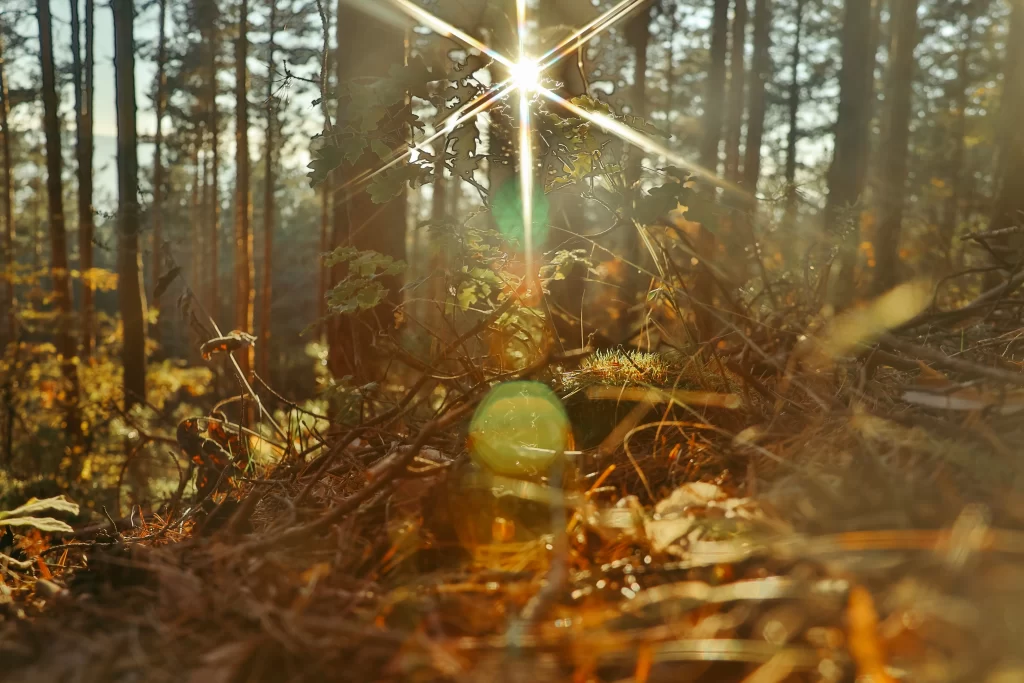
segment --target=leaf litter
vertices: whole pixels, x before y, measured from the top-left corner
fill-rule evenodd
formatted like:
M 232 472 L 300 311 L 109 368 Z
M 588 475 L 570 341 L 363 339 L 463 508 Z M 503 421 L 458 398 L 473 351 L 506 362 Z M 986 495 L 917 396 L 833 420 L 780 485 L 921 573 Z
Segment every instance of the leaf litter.
M 601 422 L 607 432 L 598 444 L 569 444 L 547 477 L 494 471 L 469 456 L 468 422 L 484 391 L 470 392 L 430 418 L 407 408 L 424 385 L 397 391 L 395 407 L 353 428 L 334 428 L 304 454 L 288 445 L 276 461 L 250 459 L 256 440 L 220 427 L 215 415 L 183 423 L 181 445 L 207 477 L 201 501 L 181 487 L 162 511 L 79 531 L 45 513 L 77 513 L 77 505 L 56 498 L 0 514 L 0 656 L 13 680 L 198 681 L 449 680 L 618 681 L 1010 681 L 1024 676 L 1018 645 L 1024 629 L 1024 523 L 1018 390 L 987 371 L 1007 334 L 998 315 L 955 355 L 930 315 L 923 285 L 914 283 L 821 326 L 806 320 L 804 339 L 755 333 L 748 341 L 777 360 L 771 368 L 728 370 L 709 354 L 632 356 L 580 353 L 542 359 L 515 378 L 541 380 L 560 392 L 575 434 L 586 420 Z M 210 340 L 210 354 L 252 343 L 238 334 Z M 915 358 L 907 349 L 934 351 Z

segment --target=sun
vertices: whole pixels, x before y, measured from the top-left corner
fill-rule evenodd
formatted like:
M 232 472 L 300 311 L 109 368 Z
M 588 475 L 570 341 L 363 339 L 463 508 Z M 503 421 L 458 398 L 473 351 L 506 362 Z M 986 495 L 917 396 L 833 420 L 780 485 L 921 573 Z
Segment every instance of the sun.
M 541 88 L 542 72 L 542 68 L 539 62 L 528 58 L 514 63 L 508 68 L 510 78 L 515 87 L 525 92 L 531 92 Z

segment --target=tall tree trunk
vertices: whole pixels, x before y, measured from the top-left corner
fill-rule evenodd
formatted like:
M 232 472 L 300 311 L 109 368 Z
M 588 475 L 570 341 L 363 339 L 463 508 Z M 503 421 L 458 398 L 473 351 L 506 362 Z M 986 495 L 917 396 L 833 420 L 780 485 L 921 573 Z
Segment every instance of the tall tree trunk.
M 859 239 L 859 220 L 853 216 L 852 225 L 839 225 L 841 214 L 858 205 L 865 187 L 868 160 L 870 128 L 874 95 L 874 71 L 877 36 L 873 28 L 873 17 L 876 0 L 845 0 L 845 9 L 841 37 L 842 66 L 839 79 L 840 92 L 833 158 L 828 174 L 828 195 L 824 217 L 825 230 L 838 234 L 846 234 L 840 245 L 840 264 L 833 301 L 841 308 L 852 303 L 855 292 L 855 272 Z
M 94 0 L 85 0 L 85 30 L 84 99 L 81 146 L 82 153 L 81 162 L 89 172 L 80 181 L 80 200 L 87 208 L 87 213 L 79 227 L 79 239 L 80 265 L 84 272 L 92 269 L 94 263 L 93 252 L 93 244 L 95 225 L 95 208 L 93 204 L 94 108 L 95 47 L 94 35 L 95 31 L 94 19 L 95 9 Z M 89 279 L 83 292 L 82 315 L 83 354 L 89 355 L 94 345 L 97 333 L 95 320 L 95 284 Z
M 317 318 L 320 322 L 321 338 L 326 339 L 329 322 L 324 322 L 328 313 L 326 296 L 330 285 L 330 269 L 325 266 L 323 257 L 331 248 L 331 223 L 332 182 L 333 174 L 320 186 L 321 205 L 320 222 L 320 236 L 319 249 L 316 262 L 319 268 L 317 310 Z
M 57 87 L 53 53 L 52 28 L 49 0 L 37 0 L 37 17 L 40 40 L 40 58 L 42 77 L 42 96 L 44 108 L 44 124 L 47 176 L 47 206 L 50 231 L 53 298 L 58 314 L 57 348 L 64 382 L 64 400 L 66 407 L 66 426 L 71 447 L 78 443 L 81 430 L 77 404 L 79 389 L 76 361 L 76 343 L 71 331 L 71 304 L 62 181 L 62 159 Z M 77 464 L 77 456 L 72 460 Z
M 219 90 L 217 77 L 218 71 L 218 62 L 217 43 L 213 36 L 215 32 L 210 26 L 206 36 L 208 55 L 209 106 L 207 127 L 210 138 L 209 147 L 209 169 L 207 181 L 209 195 L 207 224 L 208 283 L 207 288 L 210 314 L 215 320 L 220 320 L 219 255 L 221 205 L 219 179 L 219 113 L 217 98 Z
M 273 81 L 275 70 L 274 58 L 276 21 L 276 0 L 270 0 L 268 59 L 267 102 L 267 122 L 265 150 L 264 219 L 263 223 L 264 245 L 263 274 L 261 286 L 261 302 L 260 329 L 258 333 L 258 344 L 259 354 L 258 373 L 269 382 L 269 347 L 271 335 L 271 313 L 273 236 L 275 221 L 275 192 L 274 139 L 276 113 L 273 88 Z
M 193 135 L 191 157 L 193 168 L 190 209 L 191 226 L 190 235 L 191 242 L 190 246 L 189 281 L 199 286 L 202 281 L 204 259 L 203 242 L 205 207 L 204 201 L 206 197 L 205 162 L 201 154 L 204 138 L 201 120 L 197 120 Z M 197 347 L 191 342 L 188 346 L 194 358 Z
M 319 322 L 319 337 L 324 344 L 337 343 L 333 320 L 328 320 L 327 293 L 332 285 L 333 271 L 326 266 L 324 261 L 325 255 L 331 250 L 334 223 L 331 213 L 334 196 L 334 183 L 337 173 L 330 173 L 320 187 L 321 199 L 320 234 L 319 250 L 316 261 L 319 269 L 318 283 L 317 316 Z M 334 72 L 332 62 L 332 51 L 330 43 L 330 28 L 333 19 L 331 3 L 322 3 L 318 5 L 321 15 L 323 37 L 320 78 L 320 91 L 323 98 L 321 104 L 324 117 L 324 132 L 330 135 L 333 130 L 332 119 L 326 96 L 331 90 Z
M 3 204 L 4 230 L 2 237 L 3 243 L 3 251 L 4 283 L 2 319 L 0 325 L 5 326 L 0 341 L 3 345 L 16 339 L 16 321 L 13 270 L 15 261 L 14 246 L 15 225 L 13 208 L 14 200 L 12 168 L 12 157 L 9 122 L 10 104 L 4 57 L 4 48 L 2 35 L 0 35 L 0 151 L 3 155 L 0 185 L 0 200 Z
M 626 25 L 626 39 L 634 54 L 634 70 L 633 83 L 630 93 L 631 114 L 641 118 L 648 118 L 647 88 L 648 49 L 651 35 L 650 28 L 653 4 L 648 3 Z M 626 343 L 631 338 L 634 325 L 634 317 L 631 313 L 637 298 L 637 293 L 645 286 L 644 275 L 634 267 L 628 267 L 616 303 L 617 315 L 615 328 L 612 332 L 613 339 Z M 623 232 L 622 258 L 629 263 L 647 265 L 649 260 L 645 255 L 645 247 L 639 231 L 646 227 L 631 225 Z M 642 165 L 645 153 L 640 147 L 632 146 L 628 153 L 625 179 L 627 188 L 637 197 L 640 190 L 637 186 L 642 176 Z M 582 317 L 583 298 L 585 283 L 585 271 L 574 276 L 579 291 L 569 300 Z M 574 327 L 582 330 L 583 321 Z
M 710 60 L 704 96 L 703 127 L 703 136 L 700 152 L 700 162 L 705 171 L 713 174 L 717 172 L 719 161 L 719 150 L 721 141 L 726 77 L 726 60 L 728 49 L 728 26 L 729 0 L 714 0 L 714 11 L 711 29 Z
M 235 88 L 236 110 L 235 135 L 236 155 L 235 224 L 235 252 L 234 275 L 236 285 L 235 300 L 235 327 L 250 333 L 253 327 L 254 271 L 252 259 L 252 244 L 251 223 L 252 209 L 250 179 L 250 166 L 248 132 L 248 74 L 247 65 L 248 43 L 248 0 L 241 0 L 239 8 L 239 21 L 237 41 L 235 47 Z M 247 378 L 253 367 L 253 346 L 247 346 L 235 353 L 243 373 Z
M 154 145 L 152 228 L 152 260 L 151 281 L 154 288 L 161 277 L 163 257 L 163 201 L 164 169 L 162 156 L 163 146 L 163 120 L 166 107 L 166 32 L 165 25 L 167 0 L 159 0 L 159 14 L 155 112 L 156 118 L 156 127 Z M 160 340 L 160 319 L 158 315 L 152 330 L 152 335 L 156 342 Z M 154 297 L 153 306 L 159 311 L 160 303 L 158 298 Z
M 117 120 L 118 222 L 118 295 L 123 328 L 123 347 L 122 351 L 124 400 L 126 412 L 146 398 L 146 356 L 145 352 L 146 332 L 146 307 L 141 278 L 142 265 L 139 247 L 140 217 L 139 218 L 134 43 L 133 31 L 134 15 L 133 0 L 112 0 L 111 6 L 114 20 L 114 49 Z
M 883 176 L 880 190 L 881 214 L 875 246 L 876 266 L 872 289 L 877 296 L 891 288 L 898 282 L 899 244 L 904 208 L 914 71 L 914 54 L 918 41 L 917 18 L 918 0 L 893 0 L 892 13 L 893 39 L 889 73 L 887 122 L 888 138 L 883 154 Z
M 626 28 L 626 39 L 634 53 L 634 77 L 630 96 L 631 114 L 644 119 L 648 116 L 647 105 L 647 87 L 648 47 L 650 40 L 650 26 L 652 5 L 648 4 L 629 21 Z M 644 151 L 634 145 L 629 151 L 626 175 L 627 186 L 631 187 L 640 179 Z
M 755 0 L 755 10 L 753 35 L 754 51 L 750 85 L 748 96 L 748 119 L 743 170 L 743 184 L 750 193 L 756 195 L 761 166 L 761 149 L 765 125 L 766 103 L 766 85 L 772 75 L 772 64 L 770 51 L 771 43 L 770 31 L 772 14 L 771 0 Z
M 972 0 L 968 0 L 964 4 L 964 17 L 965 23 L 961 46 L 957 52 L 956 69 L 957 74 L 952 102 L 954 120 L 952 125 L 953 151 L 950 157 L 947 175 L 947 181 L 949 185 L 949 195 L 945 204 L 940 231 L 949 263 L 953 263 L 953 243 L 961 215 L 961 208 L 964 198 L 964 175 L 963 168 L 966 152 L 967 110 L 971 77 L 971 61 L 977 21 L 976 5 Z
M 1011 5 L 1010 25 L 1006 43 L 1003 90 L 997 136 L 997 147 L 1002 155 L 997 172 L 999 186 L 993 205 L 989 226 L 990 231 L 1001 230 L 1021 224 L 1021 215 L 1024 210 L 1024 127 L 1020 126 L 1018 119 L 1020 112 L 1024 110 L 1024 0 L 1012 0 Z M 1003 259 L 1013 264 L 1019 260 L 1019 254 L 1008 251 L 1013 241 L 1004 236 L 991 241 L 994 248 L 1006 252 Z M 999 283 L 996 276 L 989 276 L 986 280 L 986 285 L 991 287 Z
M 14 291 L 14 237 L 15 229 L 13 209 L 14 196 L 13 192 L 12 163 L 9 121 L 10 105 L 8 86 L 5 69 L 3 35 L 0 31 L 0 151 L 3 155 L 0 184 L 0 200 L 3 204 L 4 230 L 2 235 L 3 255 L 3 278 L 2 309 L 0 313 L 0 352 L 6 357 L 7 345 L 11 343 L 16 354 L 17 328 Z M 9 468 L 12 459 L 16 417 L 13 376 L 9 375 L 3 387 L 3 464 Z
M 87 1 L 86 12 L 86 44 L 85 83 L 83 87 L 83 69 L 80 40 L 79 0 L 70 0 L 71 22 L 72 70 L 75 102 L 76 126 L 76 153 L 78 189 L 79 262 L 82 277 L 81 356 L 84 361 L 91 355 L 92 341 L 92 313 L 94 293 L 90 270 L 92 266 L 93 211 L 92 202 L 92 72 L 93 68 L 92 39 L 92 0 Z
M 202 181 L 200 186 L 201 194 L 201 212 L 199 224 L 200 239 L 196 246 L 199 250 L 199 254 L 195 261 L 197 286 L 209 303 L 204 302 L 214 320 L 220 320 L 215 307 L 217 301 L 210 295 L 211 273 L 218 263 L 211 252 L 217 247 L 211 244 L 215 231 L 212 224 L 214 195 L 212 184 L 212 155 L 209 138 L 213 138 L 206 125 L 200 133 Z M 207 122 L 210 112 L 206 112 Z
M 727 111 L 725 157 L 725 178 L 732 182 L 737 182 L 741 179 L 740 158 L 740 148 L 742 135 L 746 73 L 745 58 L 746 36 L 746 27 L 749 13 L 748 0 L 735 0 L 731 42 L 729 99 Z
M 674 3 L 668 3 L 664 11 L 670 13 L 669 39 L 667 45 L 665 60 L 664 76 L 666 84 L 666 102 L 665 106 L 666 116 L 666 131 L 670 137 L 674 137 L 673 122 L 672 115 L 677 106 L 676 94 L 678 90 L 675 86 L 677 57 L 674 39 L 680 29 L 678 13 L 678 9 Z
M 787 102 L 788 118 L 787 148 L 785 169 L 786 191 L 784 221 L 787 226 L 792 226 L 796 219 L 798 194 L 796 186 L 797 154 L 797 146 L 799 138 L 799 125 L 798 120 L 801 95 L 799 72 L 802 56 L 803 19 L 806 0 L 797 0 L 795 16 L 795 35 L 791 52 L 790 79 Z
M 337 10 L 338 41 L 337 78 L 339 85 L 356 77 L 383 76 L 395 65 L 405 63 L 405 39 L 404 32 L 367 15 L 344 1 L 340 1 Z M 404 192 L 397 198 L 383 205 L 374 204 L 364 188 L 351 193 L 336 190 L 334 197 L 334 245 L 347 243 L 361 250 L 372 250 L 400 259 L 405 259 L 406 197 Z M 354 316 L 331 326 L 335 331 L 330 347 L 330 368 L 336 376 L 352 375 L 358 381 L 368 381 L 379 378 L 372 346 L 373 333 L 379 326 L 373 311 L 366 315 Z M 340 184 L 379 163 L 377 156 L 367 152 L 356 164 L 344 164 L 336 173 L 336 181 Z M 395 278 L 387 278 L 383 285 L 389 290 L 388 303 L 395 305 L 400 301 L 399 281 Z M 389 311 L 380 315 L 390 317 Z

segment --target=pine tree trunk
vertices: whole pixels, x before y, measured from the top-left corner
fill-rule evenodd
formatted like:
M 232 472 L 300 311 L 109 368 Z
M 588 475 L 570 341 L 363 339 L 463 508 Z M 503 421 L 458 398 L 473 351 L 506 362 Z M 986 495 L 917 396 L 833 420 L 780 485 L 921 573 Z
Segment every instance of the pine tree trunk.
M 266 381 L 270 381 L 269 369 L 271 329 L 271 298 L 272 294 L 273 238 L 276 208 L 275 201 L 275 168 L 274 164 L 275 126 L 276 113 L 273 87 L 275 68 L 274 58 L 276 21 L 276 0 L 270 0 L 267 97 L 267 124 L 265 146 L 265 168 L 263 232 L 264 240 L 263 276 L 261 286 L 261 300 L 260 329 L 257 336 L 259 353 L 258 372 Z
M 676 94 L 678 89 L 676 85 L 676 66 L 677 60 L 676 47 L 674 41 L 670 40 L 667 46 L 665 61 L 666 102 L 665 106 L 666 116 L 666 131 L 673 140 L 674 138 L 673 114 L 676 109 Z M 677 8 L 674 4 L 669 4 L 665 10 L 671 13 L 669 36 L 675 36 L 680 29 Z
M 634 73 L 633 84 L 630 95 L 631 113 L 635 116 L 645 119 L 648 115 L 646 98 L 647 86 L 648 47 L 650 40 L 651 5 L 648 4 L 631 19 L 626 29 L 627 41 L 634 53 Z M 640 179 L 644 151 L 633 145 L 629 152 L 626 176 L 627 186 L 631 187 Z
M 771 0 L 755 0 L 755 8 L 753 36 L 754 50 L 751 79 L 748 96 L 748 119 L 743 170 L 743 185 L 751 194 L 756 195 L 761 166 L 761 150 L 764 132 L 767 103 L 766 96 L 766 84 L 772 77 L 771 44 L 771 35 L 770 31 L 772 15 Z
M 918 41 L 917 18 L 918 0 L 893 0 L 892 13 L 893 39 L 889 73 L 887 122 L 888 138 L 887 143 L 882 151 L 884 162 L 880 192 L 881 214 L 875 246 L 876 265 L 872 288 L 874 295 L 881 294 L 897 284 L 899 276 L 898 268 L 899 262 L 898 251 L 904 207 L 914 70 L 914 54 Z
M 112 0 L 111 6 L 114 19 L 114 51 L 117 118 L 118 222 L 118 295 L 123 328 L 123 346 L 122 353 L 123 369 L 124 408 L 126 412 L 146 398 L 146 356 L 145 352 L 146 332 L 146 307 L 141 275 L 142 265 L 139 244 L 140 221 L 138 199 L 138 177 L 133 22 L 133 0 Z
M 92 204 L 92 91 L 92 3 L 88 1 L 86 11 L 86 86 L 83 85 L 83 70 L 80 41 L 80 24 L 78 8 L 79 0 L 70 0 L 71 18 L 72 73 L 75 104 L 76 132 L 76 150 L 78 194 L 79 262 L 82 280 L 81 355 L 84 362 L 91 355 L 92 341 L 92 314 L 94 291 L 89 272 L 92 266 L 93 209 Z
M 71 306 L 66 231 L 63 201 L 61 140 L 57 88 L 53 52 L 52 29 L 49 0 L 37 0 L 37 16 L 40 40 L 40 59 L 42 75 L 42 89 L 47 177 L 47 211 L 50 232 L 53 299 L 58 314 L 57 347 L 64 384 L 64 401 L 66 408 L 66 427 L 71 447 L 78 443 L 81 430 L 78 409 L 79 386 L 76 363 L 77 345 L 71 331 Z M 72 459 L 77 469 L 77 458 Z
M 2 237 L 3 249 L 4 284 L 2 318 L 0 324 L 5 327 L 0 342 L 4 346 L 16 338 L 16 321 L 13 270 L 15 261 L 14 244 L 15 227 L 13 207 L 14 199 L 9 119 L 10 111 L 10 104 L 4 57 L 4 48 L 2 35 L 0 35 L 0 151 L 3 155 L 1 170 L 3 175 L 0 184 L 0 200 L 3 204 L 4 229 Z
M 626 28 L 626 39 L 634 54 L 634 70 L 633 83 L 630 94 L 631 114 L 641 118 L 648 118 L 647 88 L 648 51 L 651 33 L 650 28 L 653 5 L 647 4 L 632 18 Z M 644 275 L 634 267 L 628 267 L 616 302 L 617 316 L 615 328 L 612 332 L 613 339 L 626 343 L 632 335 L 635 316 L 631 315 L 640 289 L 645 287 Z M 622 259 L 628 263 L 648 265 L 649 261 L 645 253 L 645 246 L 638 231 L 646 227 L 629 224 L 623 234 Z M 638 194 L 639 188 L 635 187 L 642 177 L 642 167 L 645 151 L 633 145 L 628 152 L 625 180 L 629 192 Z M 575 278 L 579 284 L 579 294 L 572 303 L 580 302 L 574 307 L 581 312 L 585 273 L 580 273 Z M 582 320 L 579 326 L 573 326 L 582 329 Z M 580 345 L 584 344 L 585 340 L 580 339 Z
M 236 182 L 234 216 L 235 257 L 234 276 L 236 285 L 235 298 L 235 328 L 251 333 L 253 328 L 254 272 L 252 257 L 253 250 L 251 228 L 252 209 L 250 179 L 250 166 L 248 132 L 248 74 L 247 65 L 248 43 L 248 0 L 241 0 L 239 10 L 239 23 L 237 41 L 235 47 L 235 80 L 236 117 L 235 128 L 236 162 Z M 248 377 L 253 367 L 253 346 L 246 346 L 235 354 L 244 375 Z
M 202 283 L 204 258 L 203 240 L 204 226 L 206 189 L 205 174 L 205 162 L 201 153 L 204 135 L 201 121 L 197 121 L 193 134 L 191 156 L 193 171 L 190 202 L 190 216 L 191 220 L 189 254 L 190 254 L 188 275 L 190 283 Z M 189 343 L 190 357 L 194 359 L 198 357 L 197 352 L 198 348 L 194 343 Z
M 364 188 L 346 191 L 336 188 L 334 196 L 334 246 L 345 243 L 362 250 L 371 250 L 405 260 L 406 193 L 383 205 L 374 204 Z M 339 85 L 356 77 L 385 76 L 394 65 L 405 63 L 405 39 L 404 32 L 367 15 L 344 1 L 340 1 L 337 10 L 338 41 L 337 78 Z M 401 298 L 399 278 L 384 278 L 383 283 L 389 294 L 385 305 L 379 311 L 337 319 L 330 347 L 329 365 L 335 376 L 351 375 L 358 383 L 378 379 L 378 369 L 371 342 L 379 328 L 378 315 L 386 321 L 391 316 L 386 304 L 396 305 Z M 343 184 L 363 171 L 380 164 L 375 154 L 367 153 L 356 164 L 346 164 L 336 171 L 336 183 Z
M 1024 128 L 1019 123 L 1020 112 L 1024 110 L 1024 0 L 1012 0 L 1011 6 L 1010 24 L 1005 59 L 1003 89 L 997 138 L 997 148 L 1002 154 L 997 172 L 999 187 L 993 205 L 989 226 L 989 231 L 997 231 L 1021 224 L 1021 214 L 1024 210 Z M 1002 252 L 1003 261 L 1016 264 L 1020 258 L 1018 251 L 1011 246 L 1013 241 L 1005 237 L 1000 237 L 989 242 L 994 249 Z M 986 286 L 991 287 L 998 284 L 998 276 L 993 275 L 986 278 Z
M 972 50 L 975 37 L 977 19 L 974 2 L 965 2 L 964 13 L 966 23 L 960 48 L 957 53 L 956 69 L 957 75 L 952 103 L 954 120 L 952 125 L 953 151 L 950 157 L 947 175 L 949 194 L 944 209 L 940 231 L 949 264 L 953 263 L 953 243 L 961 215 L 961 206 L 964 200 L 964 174 L 962 169 L 966 154 L 967 110 L 971 75 Z
M 824 217 L 825 229 L 831 233 L 846 235 L 840 246 L 840 260 L 833 300 L 839 308 L 850 305 L 855 294 L 855 272 L 859 239 L 859 221 L 855 215 L 847 221 L 840 220 L 844 213 L 857 207 L 865 187 L 868 161 L 870 128 L 874 95 L 874 69 L 878 35 L 874 32 L 873 17 L 876 0 L 845 0 L 845 12 L 841 36 L 842 65 L 839 79 L 840 95 L 835 133 L 833 160 L 828 175 L 828 195 Z
M 10 107 L 2 31 L 4 27 L 0 23 L 0 151 L 3 155 L 2 166 L 2 183 L 0 187 L 0 200 L 3 204 L 4 229 L 2 234 L 3 256 L 3 290 L 0 312 L 0 351 L 5 357 L 9 344 L 16 344 L 18 336 L 17 329 L 17 317 L 15 311 L 14 280 L 13 272 L 15 260 L 14 246 L 13 189 L 11 148 L 9 123 Z M 3 388 L 3 464 L 9 468 L 13 455 L 14 434 L 16 419 L 13 377 L 9 372 Z
M 95 225 L 95 208 L 93 204 L 94 103 L 95 47 L 94 35 L 95 31 L 94 19 L 95 9 L 94 0 L 85 0 L 85 51 L 84 74 L 84 106 L 81 143 L 82 155 L 81 162 L 89 172 L 81 179 L 79 190 L 81 196 L 80 200 L 87 208 L 87 214 L 79 227 L 80 264 L 83 271 L 93 268 L 93 245 Z M 89 280 L 83 292 L 82 315 L 82 334 L 84 354 L 88 355 L 94 346 L 97 333 L 95 319 L 95 285 Z
M 208 55 L 208 66 L 209 107 L 207 127 L 210 138 L 207 185 L 208 185 L 207 248 L 206 253 L 208 257 L 207 290 L 210 315 L 217 321 L 221 321 L 219 277 L 220 215 L 221 211 L 219 177 L 219 112 L 217 98 L 219 90 L 217 78 L 218 68 L 217 47 L 210 28 L 206 36 Z
M 317 256 L 317 263 L 319 267 L 317 308 L 317 319 L 321 321 L 321 338 L 326 339 L 329 322 L 325 322 L 327 314 L 327 304 L 326 297 L 330 284 L 330 271 L 324 264 L 323 255 L 331 249 L 331 204 L 332 198 L 331 191 L 333 174 L 320 186 L 321 207 L 320 220 L 320 235 L 319 250 Z
M 155 109 L 156 125 L 154 148 L 152 227 L 152 255 L 151 286 L 155 287 L 162 274 L 163 251 L 163 201 L 164 169 L 162 156 L 163 148 L 163 120 L 166 107 L 166 32 L 165 25 L 167 0 L 159 0 L 157 68 L 156 79 L 157 83 Z M 160 319 L 158 314 L 151 333 L 155 341 L 160 341 Z M 160 302 L 155 296 L 152 304 L 159 312 Z
M 799 68 L 802 58 L 803 17 L 806 0 L 797 0 L 796 4 L 794 41 L 791 53 L 790 78 L 787 101 L 788 119 L 787 148 L 785 170 L 785 177 L 787 182 L 785 203 L 784 224 L 791 227 L 797 218 L 798 196 L 796 185 L 797 155 L 797 146 L 799 139 L 799 125 L 798 120 L 801 96 L 801 88 L 799 76 Z
M 719 150 L 721 141 L 726 77 L 726 60 L 728 49 L 728 20 L 729 0 L 714 0 L 714 12 L 711 30 L 710 60 L 704 98 L 703 125 L 703 136 L 700 153 L 700 162 L 705 171 L 716 175 L 719 163 Z
M 725 178 L 735 183 L 741 180 L 740 155 L 740 148 L 742 136 L 746 74 L 745 58 L 746 36 L 746 28 L 749 11 L 747 0 L 735 0 L 731 42 L 729 100 L 727 112 L 725 156 Z

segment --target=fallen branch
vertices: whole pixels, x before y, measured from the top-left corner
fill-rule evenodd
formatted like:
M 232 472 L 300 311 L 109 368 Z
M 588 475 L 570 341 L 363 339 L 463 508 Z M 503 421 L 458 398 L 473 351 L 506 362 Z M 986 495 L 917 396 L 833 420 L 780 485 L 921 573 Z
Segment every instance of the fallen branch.
M 998 382 L 1024 387 L 1024 374 L 984 366 L 957 358 L 950 357 L 938 350 L 904 341 L 891 334 L 885 334 L 880 338 L 880 342 L 912 357 L 928 361 L 946 369 Z

